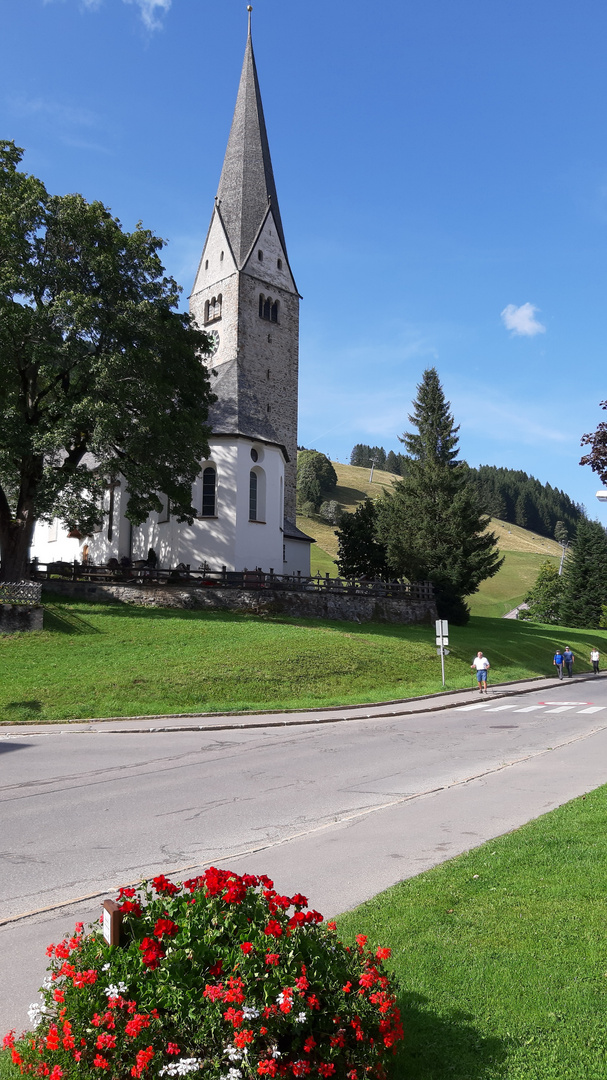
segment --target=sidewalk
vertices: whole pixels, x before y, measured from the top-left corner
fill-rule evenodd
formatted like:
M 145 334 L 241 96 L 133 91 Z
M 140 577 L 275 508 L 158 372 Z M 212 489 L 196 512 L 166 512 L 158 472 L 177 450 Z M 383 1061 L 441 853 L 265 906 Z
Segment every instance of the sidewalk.
M 13 725 L 0 722 L 0 739 L 12 735 L 25 735 L 59 733 L 63 731 L 93 733 L 144 733 L 170 731 L 217 731 L 233 729 L 279 727 L 341 722 L 349 720 L 382 718 L 432 712 L 448 709 L 481 700 L 478 689 L 466 688 L 403 699 L 349 706 L 336 706 L 298 711 L 225 714 L 202 713 L 100 718 L 66 721 L 54 723 Z M 559 679 L 541 676 L 516 682 L 496 684 L 489 687 L 488 697 L 496 699 L 512 695 L 527 693 L 536 686 L 540 689 L 561 685 Z M 572 677 L 575 684 L 598 678 L 590 673 Z

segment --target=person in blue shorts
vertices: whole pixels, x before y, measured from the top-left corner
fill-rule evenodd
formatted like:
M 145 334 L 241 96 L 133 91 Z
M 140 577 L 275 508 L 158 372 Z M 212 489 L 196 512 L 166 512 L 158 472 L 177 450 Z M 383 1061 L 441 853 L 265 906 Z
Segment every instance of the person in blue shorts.
M 563 654 L 560 648 L 557 648 L 553 658 L 553 664 L 557 669 L 559 679 L 563 679 L 563 667 L 564 661 Z
M 471 665 L 471 670 L 476 669 L 477 679 L 480 693 L 487 692 L 487 673 L 490 667 L 490 663 L 480 650 L 479 650 Z

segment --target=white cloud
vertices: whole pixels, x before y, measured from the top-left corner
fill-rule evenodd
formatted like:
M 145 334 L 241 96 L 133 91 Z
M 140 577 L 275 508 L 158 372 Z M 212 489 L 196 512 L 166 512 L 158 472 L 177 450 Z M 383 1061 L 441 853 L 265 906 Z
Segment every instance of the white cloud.
M 160 29 L 162 25 L 161 19 L 157 16 L 162 16 L 168 12 L 172 4 L 172 0 L 124 0 L 128 3 L 134 3 L 140 8 L 142 19 L 147 29 L 152 30 Z
M 518 307 L 513 304 L 507 305 L 501 313 L 502 320 L 506 328 L 511 331 L 513 335 L 520 336 L 528 336 L 532 337 L 539 333 L 545 333 L 546 329 L 535 317 L 535 313 L 540 309 L 528 302 Z

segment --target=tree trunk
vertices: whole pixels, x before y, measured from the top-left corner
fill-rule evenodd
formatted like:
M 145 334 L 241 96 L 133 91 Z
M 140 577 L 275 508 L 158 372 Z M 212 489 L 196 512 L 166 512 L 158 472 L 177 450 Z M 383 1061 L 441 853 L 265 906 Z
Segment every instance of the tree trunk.
M 29 551 L 31 544 L 35 522 L 32 518 L 10 523 L 5 527 L 0 526 L 0 551 L 1 555 L 0 580 L 16 582 L 29 578 Z

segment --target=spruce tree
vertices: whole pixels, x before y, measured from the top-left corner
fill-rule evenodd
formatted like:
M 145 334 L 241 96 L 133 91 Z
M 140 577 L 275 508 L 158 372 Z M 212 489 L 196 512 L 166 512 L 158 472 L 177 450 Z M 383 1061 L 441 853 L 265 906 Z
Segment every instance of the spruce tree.
M 563 625 L 586 628 L 598 628 L 601 623 L 603 605 L 607 603 L 607 533 L 600 523 L 582 519 L 578 524 L 575 538 L 571 546 L 570 553 L 566 561 L 563 576 L 563 593 L 560 609 L 560 620 Z
M 425 370 L 409 420 L 416 430 L 405 433 L 401 439 L 408 453 L 405 474 L 377 504 L 377 539 L 386 545 L 388 563 L 397 577 L 404 576 L 411 581 L 430 580 L 434 584 L 439 615 L 461 625 L 468 621 L 469 611 L 464 598 L 477 590 L 481 581 L 494 575 L 502 565 L 494 534 L 486 531 L 489 519 L 482 511 L 476 490 L 469 481 L 467 466 L 458 460 L 458 431 L 435 369 Z

